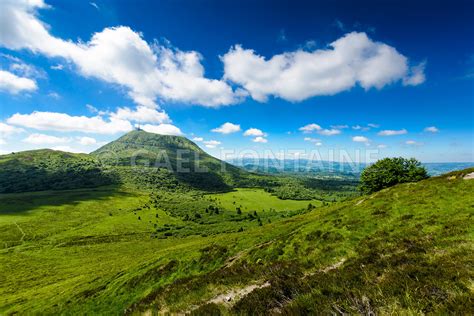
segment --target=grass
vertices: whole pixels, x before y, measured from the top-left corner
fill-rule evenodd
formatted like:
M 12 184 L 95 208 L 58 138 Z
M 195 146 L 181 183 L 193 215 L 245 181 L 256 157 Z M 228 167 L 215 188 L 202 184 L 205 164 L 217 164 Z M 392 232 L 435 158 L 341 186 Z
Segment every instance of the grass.
M 229 193 L 206 195 L 198 192 L 174 193 L 159 191 L 138 191 L 121 187 L 113 187 L 0 195 L 0 314 L 26 313 L 57 314 L 109 314 L 136 313 L 152 310 L 175 312 L 190 311 L 197 313 L 266 314 L 271 310 L 289 314 L 374 313 L 383 314 L 441 314 L 451 312 L 470 315 L 474 311 L 472 298 L 474 215 L 474 180 L 463 180 L 461 176 L 470 170 L 415 183 L 406 183 L 371 195 L 323 206 L 307 211 L 308 201 L 281 200 L 263 191 L 242 189 Z M 205 303 L 217 295 L 263 281 L 270 281 L 270 287 L 255 290 L 230 307 Z M 236 214 L 234 201 L 244 208 L 242 214 Z
M 318 200 L 283 200 L 261 189 L 247 188 L 239 188 L 231 192 L 210 195 L 209 197 L 217 202 L 219 206 L 220 206 L 227 210 L 236 210 L 237 207 L 240 207 L 242 211 L 252 212 L 256 210 L 260 212 L 272 210 L 277 211 L 284 211 L 302 209 L 306 209 L 310 203 L 314 206 L 321 206 L 322 202 Z

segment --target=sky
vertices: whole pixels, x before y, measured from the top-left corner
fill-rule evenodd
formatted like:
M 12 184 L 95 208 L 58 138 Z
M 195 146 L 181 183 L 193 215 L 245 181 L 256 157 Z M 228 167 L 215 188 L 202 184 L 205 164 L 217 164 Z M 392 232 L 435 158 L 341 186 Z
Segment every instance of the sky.
M 0 0 L 0 154 L 32 149 L 49 148 L 73 152 L 90 152 L 132 130 L 137 126 L 149 132 L 186 136 L 215 157 L 228 158 L 249 154 L 304 157 L 315 151 L 317 160 L 341 160 L 342 151 L 353 159 L 365 161 L 394 156 L 414 157 L 424 162 L 474 162 L 474 1 L 249 1 L 172 0 L 168 1 L 106 1 Z

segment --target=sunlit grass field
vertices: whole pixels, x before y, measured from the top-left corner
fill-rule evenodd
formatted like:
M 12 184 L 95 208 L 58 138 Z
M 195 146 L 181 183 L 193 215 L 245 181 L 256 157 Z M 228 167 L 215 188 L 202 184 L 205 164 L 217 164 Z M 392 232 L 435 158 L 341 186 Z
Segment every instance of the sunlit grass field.
M 277 211 L 286 211 L 307 208 L 309 204 L 316 206 L 321 206 L 322 202 L 318 200 L 283 200 L 261 189 L 247 188 L 239 188 L 231 192 L 208 195 L 212 199 L 216 199 L 218 204 L 227 210 L 234 210 L 238 207 L 240 207 L 242 211 L 268 211 L 272 210 Z

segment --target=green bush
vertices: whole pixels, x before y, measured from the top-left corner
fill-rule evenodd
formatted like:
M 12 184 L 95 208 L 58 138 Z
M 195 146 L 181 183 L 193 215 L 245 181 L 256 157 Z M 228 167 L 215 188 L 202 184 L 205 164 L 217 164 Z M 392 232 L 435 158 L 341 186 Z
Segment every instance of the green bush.
M 428 178 L 427 170 L 422 166 L 420 162 L 413 158 L 409 159 L 399 157 L 397 158 L 386 158 L 378 161 L 374 164 L 364 169 L 360 178 L 360 190 L 365 193 L 372 193 L 388 187 L 390 187 L 399 183 L 412 182 L 420 181 L 420 180 Z

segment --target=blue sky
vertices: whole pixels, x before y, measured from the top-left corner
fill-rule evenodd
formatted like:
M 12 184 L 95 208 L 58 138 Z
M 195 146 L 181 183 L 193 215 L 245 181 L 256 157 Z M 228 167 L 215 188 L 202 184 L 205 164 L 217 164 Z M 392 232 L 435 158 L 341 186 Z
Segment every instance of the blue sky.
M 332 159 L 331 151 L 346 150 L 353 158 L 360 153 L 380 158 L 387 156 L 415 157 L 425 162 L 474 161 L 474 29 L 472 1 L 430 2 L 371 1 L 354 3 L 350 1 L 215 1 L 78 1 L 6 0 L 0 2 L 0 153 L 40 148 L 50 148 L 78 152 L 89 152 L 125 133 L 139 122 L 146 131 L 185 135 L 214 156 L 223 157 L 223 150 L 266 152 L 318 150 L 322 159 Z

